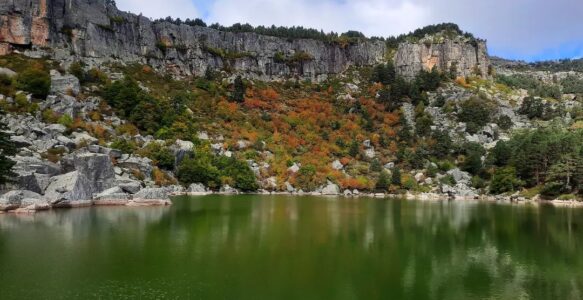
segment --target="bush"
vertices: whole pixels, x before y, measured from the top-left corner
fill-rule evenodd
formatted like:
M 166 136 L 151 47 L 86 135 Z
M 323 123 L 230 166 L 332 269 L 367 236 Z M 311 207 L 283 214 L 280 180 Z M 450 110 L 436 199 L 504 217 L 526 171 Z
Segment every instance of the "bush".
M 461 104 L 461 110 L 458 114 L 458 121 L 466 123 L 467 127 L 466 131 L 471 134 L 474 134 L 485 125 L 490 122 L 491 116 L 493 112 L 491 107 L 487 100 L 480 98 L 476 97 L 472 97 L 466 101 Z
M 136 146 L 135 142 L 120 138 L 111 143 L 110 148 L 115 149 L 122 151 L 123 153 L 132 154 L 137 148 L 137 144 Z
M 177 171 L 177 179 L 184 185 L 189 185 L 193 183 L 201 183 L 211 188 L 215 188 L 219 187 L 220 181 L 220 175 L 219 171 L 212 163 L 212 158 L 206 154 L 200 156 L 198 152 L 194 157 L 184 159 L 180 164 Z
M 48 94 L 50 90 L 51 82 L 48 72 L 43 71 L 38 69 L 27 69 L 17 75 L 16 79 L 18 88 L 30 93 L 36 98 L 44 99 Z
M 496 170 L 492 178 L 490 185 L 490 193 L 495 194 L 500 194 L 508 192 L 512 192 L 515 191 L 522 186 L 522 182 L 517 178 L 515 168 L 511 167 L 506 167 L 504 168 L 500 168 Z

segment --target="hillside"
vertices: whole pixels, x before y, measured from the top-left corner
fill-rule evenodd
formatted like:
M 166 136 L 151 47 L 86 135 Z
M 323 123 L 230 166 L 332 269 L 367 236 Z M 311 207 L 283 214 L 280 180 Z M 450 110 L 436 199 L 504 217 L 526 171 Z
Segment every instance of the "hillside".
M 427 28 L 397 38 L 377 39 L 346 35 L 323 38 L 289 38 L 220 27 L 151 20 L 120 11 L 104 1 L 72 0 L 67 7 L 60 1 L 15 1 L 0 6 L 0 42 L 4 51 L 0 61 L 0 101 L 10 141 L 19 148 L 12 158 L 15 182 L 5 187 L 13 193 L 0 199 L 0 210 L 117 203 L 165 199 L 169 193 L 190 193 L 254 191 L 331 194 L 390 193 L 422 198 L 555 199 L 580 199 L 583 188 L 583 126 L 581 73 L 522 70 L 490 65 L 485 42 L 448 25 Z

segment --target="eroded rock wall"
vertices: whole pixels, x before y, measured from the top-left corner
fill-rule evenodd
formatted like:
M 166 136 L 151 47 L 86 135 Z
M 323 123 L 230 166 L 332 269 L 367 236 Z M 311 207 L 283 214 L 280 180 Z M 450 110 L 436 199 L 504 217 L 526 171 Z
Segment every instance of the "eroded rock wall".
M 218 70 L 232 70 L 262 79 L 295 76 L 320 80 L 330 74 L 337 74 L 352 66 L 369 66 L 382 62 L 386 51 L 386 45 L 380 41 L 367 41 L 344 46 L 317 40 L 303 39 L 292 40 L 249 33 L 231 33 L 203 27 L 173 24 L 166 22 L 156 23 L 145 17 L 119 11 L 104 0 L 11 0 L 0 3 L 0 54 L 6 54 L 13 48 L 39 48 L 50 47 L 52 55 L 60 61 L 80 57 L 91 63 L 97 64 L 112 60 L 147 63 L 157 68 L 185 75 L 203 75 L 207 68 Z M 299 54 L 309 54 L 298 61 Z
M 466 42 L 448 39 L 439 43 L 404 43 L 400 44 L 395 57 L 395 66 L 399 74 L 407 78 L 412 78 L 422 70 L 430 70 L 435 66 L 438 70 L 448 73 L 452 70 L 452 65 L 455 65 L 456 76 L 462 76 L 477 75 L 488 76 L 489 62 L 486 41 Z

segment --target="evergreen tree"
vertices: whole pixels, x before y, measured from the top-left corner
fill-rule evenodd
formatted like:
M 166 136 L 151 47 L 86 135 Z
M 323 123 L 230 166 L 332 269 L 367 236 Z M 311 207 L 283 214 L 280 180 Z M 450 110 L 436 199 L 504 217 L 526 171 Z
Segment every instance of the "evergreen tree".
M 355 138 L 350 145 L 349 151 L 349 155 L 352 157 L 356 158 L 358 155 L 360 151 L 360 146 L 357 140 Z
M 373 172 L 380 172 L 382 171 L 382 167 L 380 161 L 376 158 L 374 159 L 373 159 L 370 166 L 370 170 Z
M 389 176 L 386 171 L 382 171 L 376 183 L 375 188 L 378 191 L 383 192 L 387 190 L 389 186 Z
M 14 156 L 17 152 L 17 148 L 14 143 L 10 139 L 10 135 L 6 132 L 8 128 L 6 124 L 0 121 L 0 185 L 4 185 L 12 181 L 12 179 L 16 174 L 12 170 L 15 164 L 16 163 L 7 156 Z M 5 115 L 5 112 L 0 108 L 0 119 Z
M 232 100 L 236 102 L 243 102 L 244 100 L 246 88 L 245 84 L 241 76 L 237 76 L 234 82 L 234 91 L 232 95 Z
M 394 167 L 392 171 L 391 184 L 397 186 L 401 187 L 401 172 L 399 168 L 398 167 Z

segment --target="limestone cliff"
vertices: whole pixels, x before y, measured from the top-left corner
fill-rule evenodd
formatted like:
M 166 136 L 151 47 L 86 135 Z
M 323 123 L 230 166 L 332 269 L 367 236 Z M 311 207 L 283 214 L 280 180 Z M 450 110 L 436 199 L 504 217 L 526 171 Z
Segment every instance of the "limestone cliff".
M 395 65 L 398 73 L 403 76 L 409 78 L 413 78 L 420 70 L 430 70 L 434 67 L 443 72 L 452 73 L 456 76 L 481 75 L 488 76 L 490 64 L 487 51 L 486 42 L 479 40 L 468 40 L 458 37 L 453 39 L 447 38 L 439 40 L 431 40 L 431 36 L 418 42 L 408 42 L 400 44 L 395 57 Z
M 203 75 L 207 69 L 236 71 L 250 77 L 266 80 L 295 76 L 319 81 L 329 75 L 341 73 L 351 66 L 371 66 L 385 61 L 388 46 L 382 41 L 364 40 L 354 43 L 345 44 L 309 39 L 288 39 L 249 33 L 226 32 L 204 27 L 174 24 L 167 22 L 154 22 L 148 18 L 120 11 L 106 0 L 2 0 L 0 4 L 0 56 L 16 49 L 38 57 L 48 55 L 62 62 L 69 62 L 80 58 L 92 65 L 98 65 L 108 61 L 137 62 L 148 64 L 158 69 L 180 75 Z M 401 43 L 395 57 L 395 64 L 399 73 L 409 79 L 422 70 L 437 66 L 440 70 L 449 72 L 454 63 L 459 76 L 466 76 L 478 70 L 483 74 L 487 73 L 489 64 L 485 42 L 479 41 L 472 43 L 458 39 L 437 39 L 428 37 L 416 43 Z
M 123 12 L 101 0 L 4 0 L 0 5 L 0 54 L 5 54 L 16 48 L 39 49 L 50 48 L 53 56 L 60 60 L 82 57 L 91 63 L 101 63 L 109 60 L 136 61 L 149 64 L 157 68 L 185 75 L 195 74 L 200 75 L 208 68 L 219 70 L 227 69 L 264 79 L 270 79 L 287 76 L 297 76 L 314 79 L 322 79 L 328 75 L 342 72 L 350 66 L 368 66 L 382 62 L 386 51 L 386 45 L 380 41 L 363 41 L 355 44 L 343 45 L 316 40 L 302 39 L 291 40 L 252 33 L 230 33 L 204 27 L 171 24 L 167 22 L 154 22 L 145 17 Z

